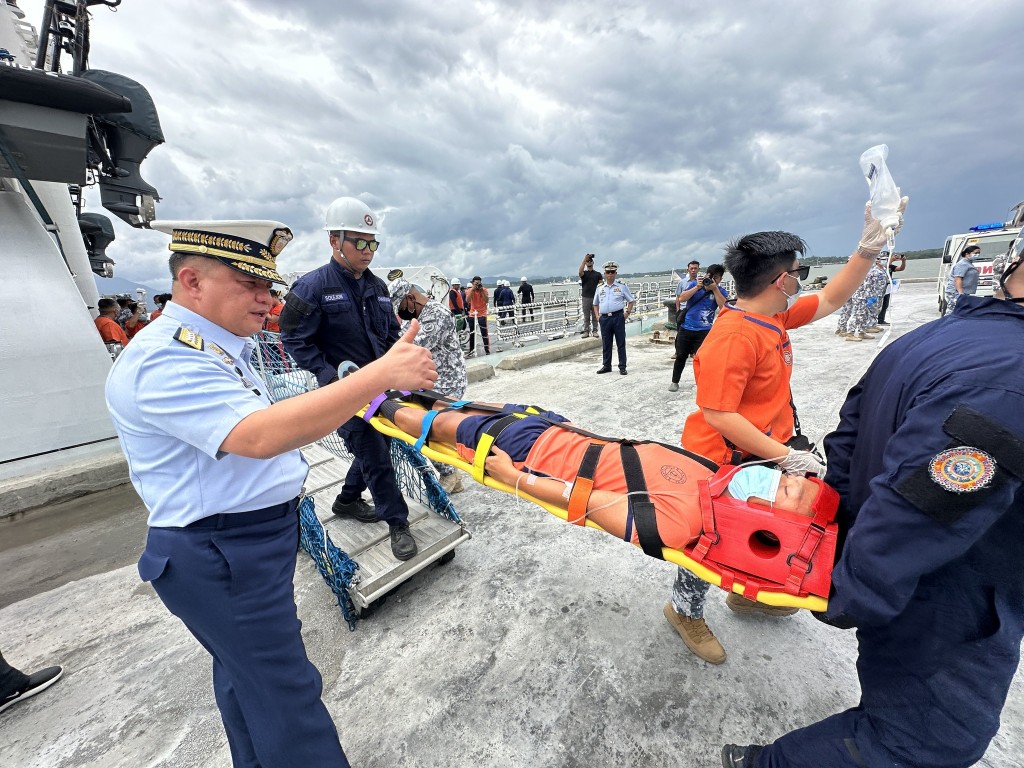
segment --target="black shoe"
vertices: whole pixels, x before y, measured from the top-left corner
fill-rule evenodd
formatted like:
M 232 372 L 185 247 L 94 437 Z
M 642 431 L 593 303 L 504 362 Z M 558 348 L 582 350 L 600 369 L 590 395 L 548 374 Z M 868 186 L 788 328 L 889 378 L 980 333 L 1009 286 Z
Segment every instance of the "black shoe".
M 603 367 L 596 371 L 597 374 L 604 374 L 612 371 L 610 367 Z
M 883 321 L 877 321 L 876 325 L 884 327 L 890 325 L 890 323 Z
M 623 376 L 627 375 L 627 372 L 625 368 L 619 370 L 620 375 L 624 375 Z
M 0 698 L 0 712 L 21 701 L 37 694 L 54 684 L 62 675 L 62 667 L 54 666 L 43 669 L 28 676 L 25 686 Z
M 402 561 L 408 560 L 416 555 L 418 550 L 415 540 L 409 530 L 408 523 L 397 526 L 391 526 L 390 530 L 391 546 L 392 551 L 395 558 Z
M 339 496 L 335 501 L 332 507 L 332 513 L 337 516 L 342 517 L 351 517 L 361 522 L 368 523 L 376 522 L 378 518 L 376 514 L 375 508 L 360 498 L 346 503 Z
M 723 747 L 721 755 L 723 768 L 753 768 L 756 764 L 758 757 L 765 747 L 762 745 L 756 745 L 740 746 L 728 744 Z

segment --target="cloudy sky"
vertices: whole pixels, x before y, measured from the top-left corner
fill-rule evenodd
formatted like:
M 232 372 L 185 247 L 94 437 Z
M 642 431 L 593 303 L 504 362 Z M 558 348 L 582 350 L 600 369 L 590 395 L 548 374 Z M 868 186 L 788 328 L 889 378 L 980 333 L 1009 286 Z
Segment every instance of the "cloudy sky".
M 573 274 L 586 250 L 619 261 L 624 271 L 669 269 L 694 258 L 716 260 L 723 242 L 751 230 L 784 229 L 803 235 L 815 255 L 845 255 L 855 245 L 867 188 L 856 161 L 873 143 L 889 144 L 891 173 L 911 201 L 900 249 L 940 247 L 946 235 L 981 222 L 999 220 L 1024 194 L 1024 152 L 1021 148 L 1024 4 L 1011 0 L 706 2 L 602 0 L 509 2 L 270 0 L 125 0 L 117 12 L 93 8 L 91 66 L 131 76 L 150 89 L 167 139 L 143 164 L 143 176 L 160 191 L 159 219 L 270 218 L 288 223 L 297 237 L 280 258 L 283 271 L 311 269 L 328 258 L 322 213 L 334 197 L 353 194 L 383 214 L 385 237 L 377 261 L 389 264 L 435 264 L 449 274 Z M 165 283 L 166 239 L 156 232 L 136 231 L 116 220 L 118 240 L 111 248 L 118 275 L 158 287 Z M 22 0 L 31 21 L 39 23 L 38 0 Z

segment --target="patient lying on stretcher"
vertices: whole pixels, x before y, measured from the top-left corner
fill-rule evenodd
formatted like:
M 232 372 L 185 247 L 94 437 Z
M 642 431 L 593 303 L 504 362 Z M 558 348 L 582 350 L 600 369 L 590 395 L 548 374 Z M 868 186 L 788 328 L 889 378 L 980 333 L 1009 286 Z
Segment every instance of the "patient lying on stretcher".
M 486 475 L 538 500 L 569 512 L 569 522 L 583 524 L 584 517 L 612 534 L 637 544 L 640 533 L 634 523 L 633 507 L 637 498 L 647 497 L 653 505 L 658 535 L 666 548 L 681 550 L 696 541 L 703 529 L 699 482 L 716 476 L 716 465 L 687 451 L 656 443 L 631 443 L 632 448 L 558 425 L 569 423 L 557 413 L 546 411 L 512 420 L 497 434 L 485 464 Z M 721 482 L 728 484 L 716 493 L 773 509 L 812 518 L 824 485 L 817 478 L 804 478 L 761 466 L 737 468 Z M 480 439 L 512 410 L 525 411 L 523 406 L 506 405 L 501 413 L 481 411 L 469 407 L 455 410 L 442 408 L 430 424 L 429 440 L 455 445 L 460 456 L 472 464 Z M 420 435 L 427 412 L 389 400 L 379 412 L 410 436 Z M 636 488 L 637 473 L 625 471 L 633 448 L 639 464 L 642 490 Z M 593 482 L 577 483 L 581 475 Z M 582 484 L 584 497 L 576 496 Z

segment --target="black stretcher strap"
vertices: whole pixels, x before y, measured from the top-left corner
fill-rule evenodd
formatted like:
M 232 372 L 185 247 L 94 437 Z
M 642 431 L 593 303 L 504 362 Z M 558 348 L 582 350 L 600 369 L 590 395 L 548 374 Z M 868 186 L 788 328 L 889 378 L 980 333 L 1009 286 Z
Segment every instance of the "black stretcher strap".
M 647 555 L 659 559 L 663 559 L 662 550 L 664 546 L 658 531 L 654 504 L 650 500 L 639 455 L 634 445 L 624 441 L 620 446 L 620 453 L 628 495 L 628 506 L 632 513 L 636 528 L 640 546 Z

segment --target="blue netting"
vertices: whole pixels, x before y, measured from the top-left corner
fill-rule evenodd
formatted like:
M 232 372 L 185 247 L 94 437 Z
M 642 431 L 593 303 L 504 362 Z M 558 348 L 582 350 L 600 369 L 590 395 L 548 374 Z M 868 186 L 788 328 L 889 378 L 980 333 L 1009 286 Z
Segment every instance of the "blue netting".
M 316 516 L 313 497 L 305 497 L 299 505 L 300 545 L 314 561 L 324 580 L 335 594 L 337 601 L 350 630 L 354 631 L 358 616 L 348 591 L 359 567 L 348 555 L 334 544 Z
M 311 556 L 322 576 L 334 593 L 349 628 L 354 631 L 358 616 L 349 592 L 359 566 L 348 554 L 334 544 L 316 516 L 313 499 L 307 496 L 299 506 L 301 548 Z M 440 515 L 462 526 L 462 521 L 426 458 L 401 441 L 388 439 L 391 445 L 391 457 L 400 488 L 405 496 L 417 501 Z M 256 344 L 250 363 L 266 382 L 272 401 L 277 402 L 317 388 L 317 381 L 310 373 L 300 369 L 283 348 L 279 334 L 263 331 L 252 336 Z M 353 458 L 337 433 L 331 433 L 317 442 L 332 453 L 349 461 Z
M 399 440 L 390 440 L 392 464 L 404 494 L 415 499 L 438 514 L 462 526 L 462 521 L 448 495 L 439 482 L 428 460 L 409 445 Z

